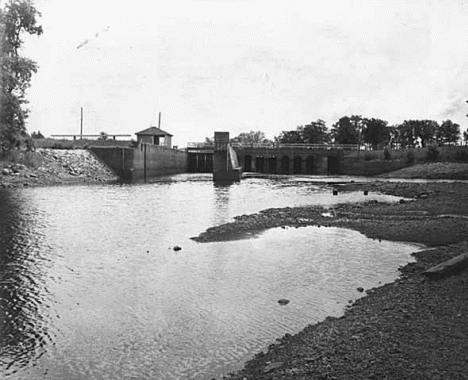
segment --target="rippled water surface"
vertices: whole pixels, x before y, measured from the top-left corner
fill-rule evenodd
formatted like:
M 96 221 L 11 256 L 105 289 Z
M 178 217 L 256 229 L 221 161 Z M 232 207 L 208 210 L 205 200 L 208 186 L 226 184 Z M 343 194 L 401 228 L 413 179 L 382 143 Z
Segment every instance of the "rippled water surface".
M 398 275 L 397 268 L 410 260 L 409 254 L 418 248 L 410 245 L 371 240 L 352 230 L 313 227 L 268 230 L 255 239 L 217 243 L 196 243 L 189 239 L 209 227 L 230 221 L 236 215 L 256 212 L 265 208 L 312 204 L 330 205 L 367 199 L 394 201 L 392 197 L 370 194 L 366 197 L 359 193 L 332 195 L 331 189 L 295 179 L 270 179 L 252 178 L 230 186 L 215 186 L 208 175 L 180 175 L 159 180 L 151 184 L 59 187 L 6 190 L 0 192 L 0 376 L 16 379 L 207 379 L 240 368 L 243 362 L 286 333 L 294 333 L 328 315 L 341 313 L 348 300 L 358 297 L 357 287 L 369 288 L 392 280 Z M 291 301 L 287 306 L 280 306 L 277 301 L 283 297 Z M 183 250 L 173 251 L 175 245 Z

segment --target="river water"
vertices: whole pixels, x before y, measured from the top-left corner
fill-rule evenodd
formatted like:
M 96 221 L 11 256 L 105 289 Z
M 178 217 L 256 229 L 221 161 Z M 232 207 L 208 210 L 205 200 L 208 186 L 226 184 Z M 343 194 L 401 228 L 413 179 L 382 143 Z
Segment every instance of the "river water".
M 331 188 L 295 178 L 251 178 L 229 186 L 214 186 L 210 176 L 193 174 L 167 177 L 150 184 L 73 186 L 0 190 L 0 376 L 13 379 L 209 379 L 243 367 L 242 363 L 286 333 L 295 333 L 329 315 L 340 315 L 349 300 L 361 296 L 356 287 L 370 288 L 394 280 L 398 275 L 397 268 L 411 260 L 410 253 L 418 249 L 413 245 L 368 239 L 357 232 L 345 229 L 316 227 L 271 229 L 252 239 L 217 243 L 197 243 L 189 239 L 210 227 L 231 221 L 235 215 L 251 213 L 267 208 L 313 204 L 324 205 L 375 199 L 392 202 L 397 198 L 371 193 L 366 197 L 360 193 L 332 195 Z M 283 298 L 291 301 L 283 307 L 277 301 Z M 174 252 L 176 244 L 183 249 Z

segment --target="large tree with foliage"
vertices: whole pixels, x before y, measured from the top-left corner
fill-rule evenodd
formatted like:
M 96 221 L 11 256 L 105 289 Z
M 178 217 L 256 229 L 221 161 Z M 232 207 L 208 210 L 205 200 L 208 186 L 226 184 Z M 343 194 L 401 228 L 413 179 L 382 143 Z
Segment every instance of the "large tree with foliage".
M 303 127 L 301 131 L 304 143 L 311 144 L 324 144 L 330 142 L 330 135 L 324 120 L 318 119 L 315 121 L 311 122 Z
M 370 118 L 372 119 L 363 118 L 363 124 L 362 137 L 364 142 L 372 146 L 372 149 L 377 149 L 382 148 L 389 143 L 390 139 L 390 130 L 388 126 L 386 121 L 380 119 Z
M 346 116 L 342 117 L 332 126 L 331 135 L 333 138 L 335 143 L 342 144 L 356 144 L 360 143 L 363 126 L 363 120 L 361 116 L 357 115 L 353 115 L 350 117 Z
M 439 127 L 438 122 L 431 120 L 413 120 L 414 124 L 415 136 L 420 139 L 421 146 L 423 148 L 435 141 L 436 132 Z
M 279 143 L 286 144 L 295 144 L 304 143 L 303 137 L 300 130 L 302 128 L 298 126 L 296 130 L 288 131 L 282 131 L 279 136 L 275 137 L 275 141 Z
M 315 121 L 313 121 L 303 126 L 297 126 L 296 130 L 288 131 L 282 131 L 280 135 L 274 138 L 277 142 L 285 144 L 324 144 L 330 142 L 330 134 L 326 126 L 325 121 L 318 119 Z
M 22 35 L 25 33 L 33 35 L 41 35 L 43 31 L 41 26 L 37 26 L 37 19 L 40 15 L 31 0 L 10 0 L 0 11 L 0 56 L 1 60 L 0 67 L 1 72 L 0 83 L 0 148 L 4 151 L 11 149 L 19 143 L 21 137 L 26 135 L 25 121 L 28 116 L 27 101 L 25 97 L 26 91 L 30 85 L 30 81 L 33 73 L 37 72 L 37 63 L 20 55 L 23 42 Z
M 423 148 L 429 145 L 435 141 L 436 131 L 440 128 L 437 122 L 432 120 L 406 120 L 398 127 L 400 132 L 400 143 L 403 148 L 408 147 L 414 147 L 418 145 L 418 139 L 422 148 Z
M 414 148 L 416 145 L 416 137 L 414 133 L 414 129 L 412 124 L 411 121 L 409 121 L 405 120 L 403 123 L 397 126 L 397 142 L 399 143 L 400 147 L 404 149 L 407 148 Z
M 435 135 L 436 140 L 438 144 L 456 144 L 460 137 L 460 124 L 454 123 L 450 120 L 445 120 L 437 129 Z
M 272 142 L 267 139 L 266 138 L 265 133 L 260 131 L 251 131 L 249 132 L 244 132 L 235 137 L 230 140 L 233 143 L 239 143 L 252 144 L 265 143 Z

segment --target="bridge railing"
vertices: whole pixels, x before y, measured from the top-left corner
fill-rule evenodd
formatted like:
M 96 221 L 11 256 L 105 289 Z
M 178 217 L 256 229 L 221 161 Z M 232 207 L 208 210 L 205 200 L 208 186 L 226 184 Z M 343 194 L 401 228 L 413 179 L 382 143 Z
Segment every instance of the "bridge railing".
M 280 148 L 289 149 L 305 149 L 328 150 L 359 150 L 359 144 L 292 144 L 270 143 L 231 143 L 230 145 L 234 148 L 243 149 L 247 148 L 268 149 L 276 149 Z M 187 148 L 192 149 L 214 149 L 214 144 L 206 143 L 200 143 L 192 142 L 187 144 Z

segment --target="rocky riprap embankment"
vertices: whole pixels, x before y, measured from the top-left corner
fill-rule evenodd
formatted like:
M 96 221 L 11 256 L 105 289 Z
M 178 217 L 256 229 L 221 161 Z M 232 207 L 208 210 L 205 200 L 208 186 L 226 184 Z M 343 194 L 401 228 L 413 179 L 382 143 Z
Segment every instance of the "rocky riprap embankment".
M 104 164 L 97 159 L 90 151 L 78 149 L 74 150 L 42 149 L 38 149 L 37 151 L 28 153 L 28 161 L 33 162 L 35 165 L 13 164 L 8 165 L 1 170 L 0 179 L 0 186 L 5 187 L 32 186 L 50 185 L 70 183 L 81 183 L 104 182 L 116 180 L 117 176 Z

